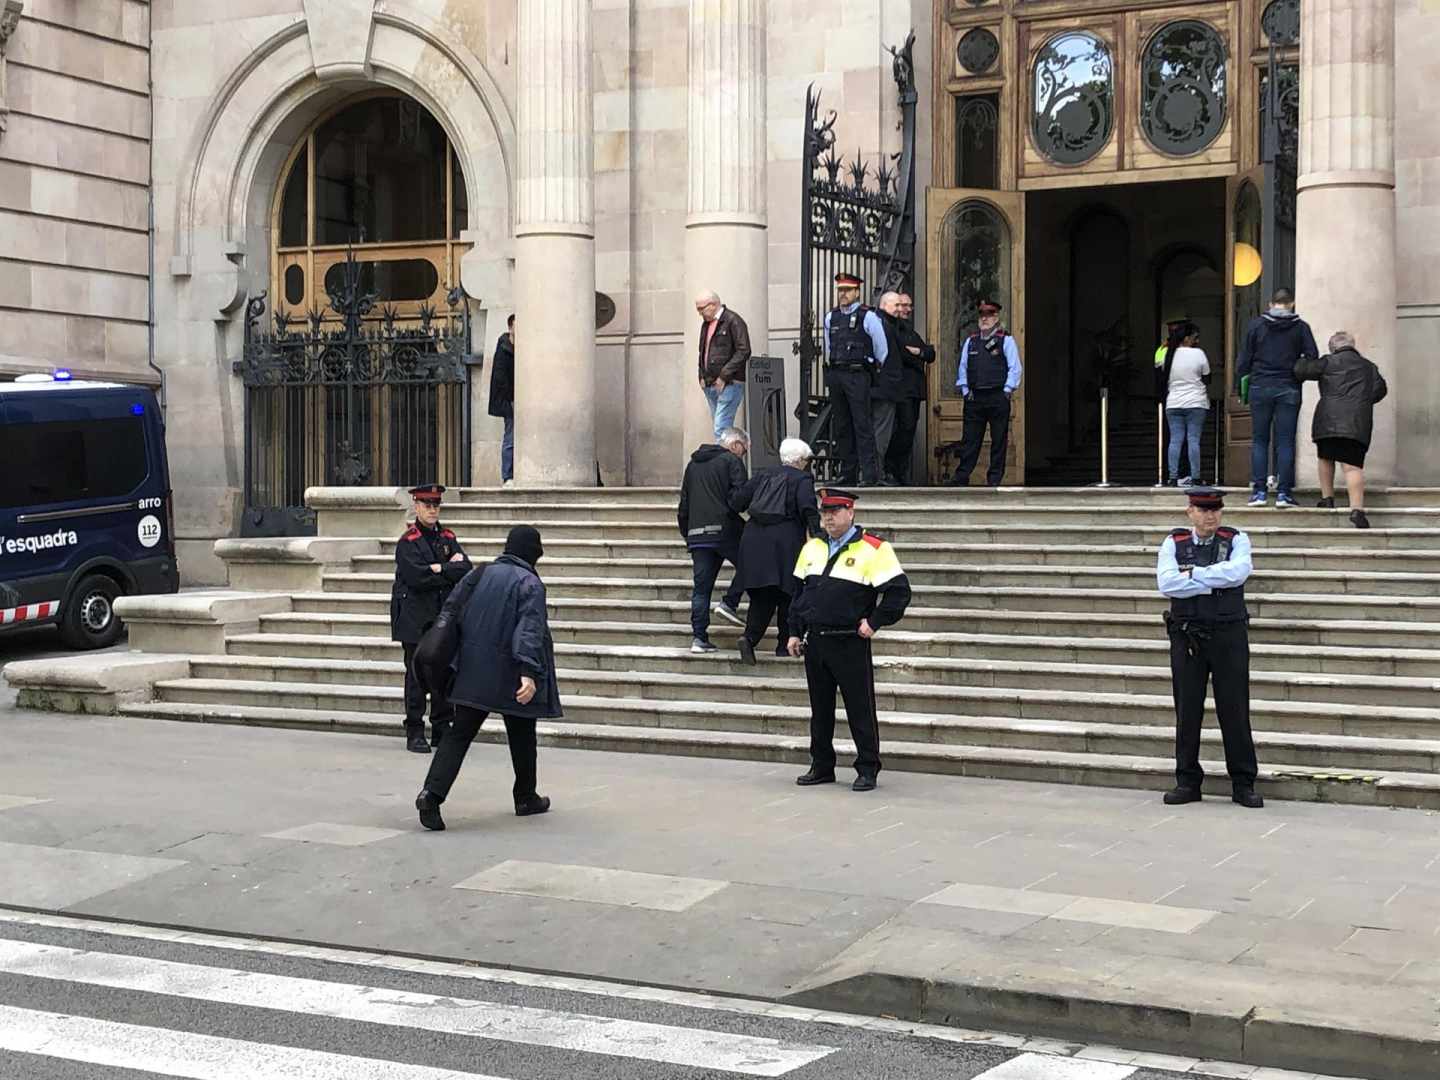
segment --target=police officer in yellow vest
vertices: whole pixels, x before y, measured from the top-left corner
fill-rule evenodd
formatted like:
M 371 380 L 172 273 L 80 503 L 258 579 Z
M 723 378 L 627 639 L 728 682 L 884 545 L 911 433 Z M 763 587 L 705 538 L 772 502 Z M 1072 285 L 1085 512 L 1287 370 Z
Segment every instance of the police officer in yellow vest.
M 796 563 L 795 576 L 801 581 L 790 611 L 789 654 L 804 657 L 811 710 L 811 766 L 796 782 L 802 786 L 835 782 L 836 755 L 833 743 L 837 687 L 842 697 L 856 751 L 854 791 L 873 791 L 881 765 L 875 704 L 871 639 L 881 629 L 901 619 L 912 597 L 908 580 L 890 544 L 854 524 L 856 495 L 831 487 L 819 492 L 821 523 L 825 535 L 807 541 Z

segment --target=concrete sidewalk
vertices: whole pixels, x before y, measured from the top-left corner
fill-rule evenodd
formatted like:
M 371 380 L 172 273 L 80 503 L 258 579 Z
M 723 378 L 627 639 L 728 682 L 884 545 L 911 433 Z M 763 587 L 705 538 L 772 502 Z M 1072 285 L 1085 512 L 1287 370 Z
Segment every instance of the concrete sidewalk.
M 1275 802 L 1257 813 L 1218 799 L 1174 810 L 1139 792 L 886 773 L 877 792 L 857 796 L 843 784 L 801 791 L 792 766 L 541 749 L 541 790 L 556 801 L 550 816 L 519 820 L 510 813 L 508 758 L 501 747 L 477 744 L 445 811 L 449 832 L 419 831 L 411 804 L 428 761 L 405 753 L 397 739 L 17 712 L 6 708 L 0 782 L 0 904 L 345 945 L 762 997 L 937 1022 L 995 1027 L 1272 1066 L 1405 1079 L 1440 1073 L 1440 817 L 1432 813 Z

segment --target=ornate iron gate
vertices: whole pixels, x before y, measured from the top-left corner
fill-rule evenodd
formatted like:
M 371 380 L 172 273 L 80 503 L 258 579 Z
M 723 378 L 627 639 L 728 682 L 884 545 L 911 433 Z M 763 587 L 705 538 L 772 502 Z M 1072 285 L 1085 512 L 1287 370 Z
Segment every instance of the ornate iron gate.
M 912 31 L 901 48 L 889 47 L 901 118 L 902 149 L 873 170 L 860 154 L 846 162 L 835 154 L 834 110 L 821 119 L 819 90 L 807 90 L 804 157 L 802 173 L 801 303 L 799 337 L 795 348 L 800 360 L 800 398 L 795 411 L 804 438 L 816 452 L 815 476 L 833 480 L 835 468 L 830 410 L 823 363 L 823 320 L 833 303 L 833 275 L 843 271 L 859 274 L 871 287 L 872 304 L 883 291 L 912 291 L 915 244 L 915 180 L 916 94 L 912 54 L 915 36 Z
M 413 323 L 399 323 L 396 311 L 388 306 L 372 317 L 377 297 L 361 288 L 361 266 L 350 253 L 337 289 L 329 292 L 331 317 L 312 309 L 299 321 L 282 309 L 273 314 L 273 328 L 263 328 L 266 294 L 251 300 L 247 309 L 243 358 L 233 366 L 245 386 L 245 507 L 241 535 L 300 535 L 314 532 L 314 515 L 303 504 L 308 486 L 410 485 L 430 480 L 458 486 L 469 481 L 469 399 L 466 364 L 471 338 L 468 305 L 460 288 L 450 291 L 448 315 L 424 305 Z
M 1281 286 L 1294 287 L 1296 272 L 1296 215 L 1299 133 L 1300 82 L 1298 65 L 1280 61 L 1278 49 L 1299 44 L 1300 16 L 1299 0 L 1273 0 L 1264 13 L 1264 27 L 1270 40 L 1267 69 L 1261 84 L 1261 161 L 1263 165 L 1265 201 L 1262 276 L 1262 301 L 1267 303 L 1274 289 Z

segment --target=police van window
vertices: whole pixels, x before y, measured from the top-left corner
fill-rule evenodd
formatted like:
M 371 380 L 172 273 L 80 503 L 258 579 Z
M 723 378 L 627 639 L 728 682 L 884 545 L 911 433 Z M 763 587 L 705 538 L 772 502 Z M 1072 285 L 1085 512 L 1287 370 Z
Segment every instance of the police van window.
M 143 422 L 137 418 L 7 424 L 0 432 L 0 459 L 6 464 L 0 475 L 0 503 L 9 508 L 128 496 L 145 481 L 148 472 Z

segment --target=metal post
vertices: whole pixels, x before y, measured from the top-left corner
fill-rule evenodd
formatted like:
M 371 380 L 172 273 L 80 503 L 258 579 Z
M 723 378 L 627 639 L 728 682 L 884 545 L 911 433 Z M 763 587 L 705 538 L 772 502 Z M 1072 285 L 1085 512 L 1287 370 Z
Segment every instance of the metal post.
M 1164 443 L 1165 423 L 1165 407 L 1163 399 L 1157 402 L 1157 486 L 1164 486 L 1165 478 Z
M 1095 486 L 1102 488 L 1107 488 L 1111 486 L 1108 477 L 1108 418 L 1109 414 L 1108 401 L 1108 387 L 1102 386 L 1100 390 L 1101 424 L 1101 479 Z

